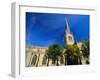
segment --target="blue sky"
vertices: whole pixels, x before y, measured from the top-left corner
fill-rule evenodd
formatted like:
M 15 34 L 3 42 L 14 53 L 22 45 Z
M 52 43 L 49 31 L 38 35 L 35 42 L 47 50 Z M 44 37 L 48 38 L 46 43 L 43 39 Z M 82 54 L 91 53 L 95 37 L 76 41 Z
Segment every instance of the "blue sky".
M 65 19 L 67 18 L 70 28 L 70 29 L 74 36 L 74 38 L 76 42 L 80 42 L 82 40 L 88 40 L 89 38 L 89 19 L 90 21 L 89 15 L 69 14 L 60 14 L 44 13 L 38 13 L 26 12 L 26 45 L 41 46 L 49 46 L 53 44 L 60 44 L 58 45 L 64 46 L 64 35 L 66 27 L 66 23 Z

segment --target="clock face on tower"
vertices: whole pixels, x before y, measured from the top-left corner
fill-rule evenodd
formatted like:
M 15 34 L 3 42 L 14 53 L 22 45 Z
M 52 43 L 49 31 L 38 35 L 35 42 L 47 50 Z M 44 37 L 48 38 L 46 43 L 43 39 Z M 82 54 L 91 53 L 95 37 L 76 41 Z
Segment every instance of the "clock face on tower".
M 74 43 L 74 38 L 72 34 L 71 33 L 67 33 L 66 35 L 66 39 L 67 43 L 66 41 L 67 44 L 65 45 L 73 45 Z
M 68 36 L 68 40 L 71 41 L 72 41 L 72 37 L 70 36 Z

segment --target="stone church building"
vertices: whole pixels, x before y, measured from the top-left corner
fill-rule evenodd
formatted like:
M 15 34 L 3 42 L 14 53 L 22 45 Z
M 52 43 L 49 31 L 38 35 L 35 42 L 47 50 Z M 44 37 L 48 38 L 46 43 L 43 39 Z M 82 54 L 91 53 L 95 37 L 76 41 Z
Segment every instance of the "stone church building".
M 45 56 L 46 52 L 48 49 L 48 47 L 44 47 L 34 46 L 26 46 L 26 52 L 25 65 L 27 67 L 40 66 L 46 66 L 47 64 L 47 57 Z M 65 37 L 65 45 L 73 45 L 75 43 L 73 34 L 71 33 L 69 25 L 67 19 L 66 22 L 66 29 L 64 39 Z M 60 58 L 59 61 L 59 65 L 64 65 L 64 57 L 63 59 L 63 63 L 60 62 Z M 52 60 L 49 61 L 49 66 L 55 65 L 52 63 Z M 81 48 L 81 43 L 77 43 L 78 47 Z

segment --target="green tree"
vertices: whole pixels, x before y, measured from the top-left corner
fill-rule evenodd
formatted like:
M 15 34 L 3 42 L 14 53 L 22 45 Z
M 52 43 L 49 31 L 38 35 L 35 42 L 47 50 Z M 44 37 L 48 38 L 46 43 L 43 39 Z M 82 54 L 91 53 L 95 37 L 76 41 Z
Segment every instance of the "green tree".
M 48 50 L 47 54 L 48 58 L 48 63 L 50 58 L 51 60 L 52 58 L 52 60 L 55 65 L 55 62 L 57 62 L 56 65 L 59 66 L 59 65 L 58 61 L 60 60 L 58 60 L 62 53 L 62 48 L 57 44 L 53 44 L 55 45 L 51 45 Z M 48 67 L 48 64 L 47 65 Z
M 65 54 L 64 52 L 65 58 L 65 65 L 70 65 L 81 64 L 81 62 L 80 58 L 81 60 L 80 55 L 80 51 L 77 45 L 78 44 L 72 44 L 74 45 L 67 46 L 66 49 Z
M 82 49 L 81 50 L 84 57 L 89 58 L 89 41 L 82 41 Z
M 65 65 L 69 64 L 68 63 L 69 56 L 70 56 L 72 52 L 71 51 L 70 46 L 66 46 L 64 50 L 65 61 Z

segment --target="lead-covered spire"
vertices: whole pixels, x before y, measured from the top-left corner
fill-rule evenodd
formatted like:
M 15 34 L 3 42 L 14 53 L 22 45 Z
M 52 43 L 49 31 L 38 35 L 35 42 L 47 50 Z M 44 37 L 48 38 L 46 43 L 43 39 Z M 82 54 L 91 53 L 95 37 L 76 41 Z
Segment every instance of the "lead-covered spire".
M 66 33 L 70 33 L 70 28 L 68 22 L 67 18 L 66 20 L 65 18 L 66 22 Z

